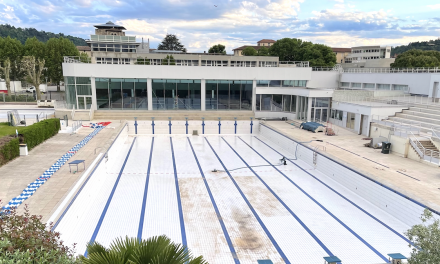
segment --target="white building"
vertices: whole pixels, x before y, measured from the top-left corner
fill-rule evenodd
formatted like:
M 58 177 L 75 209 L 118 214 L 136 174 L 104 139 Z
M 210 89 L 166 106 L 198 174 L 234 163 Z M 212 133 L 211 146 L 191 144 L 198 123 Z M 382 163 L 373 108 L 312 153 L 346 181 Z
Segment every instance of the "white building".
M 362 134 L 369 135 L 368 126 L 375 114 L 391 115 L 402 110 L 402 106 L 390 105 L 366 105 L 355 102 L 380 96 L 388 96 L 417 94 L 434 99 L 440 97 L 439 85 L 440 77 L 438 70 L 419 70 L 394 71 L 388 68 L 371 69 L 313 68 L 306 62 L 296 62 L 280 63 L 277 57 L 239 56 L 203 54 L 171 53 L 150 53 L 138 52 L 141 43 L 130 37 L 115 35 L 113 28 L 108 35 L 93 37 L 89 43 L 92 47 L 92 63 L 82 63 L 74 58 L 64 58 L 63 71 L 65 78 L 67 104 L 79 110 L 89 110 L 101 113 L 111 110 L 149 112 L 169 110 L 210 112 L 219 111 L 238 111 L 259 118 L 286 118 L 296 120 L 325 122 L 329 121 Z M 370 57 L 374 60 L 389 58 L 390 47 L 377 47 L 352 48 L 358 58 Z M 124 43 L 108 42 L 108 38 L 127 37 L 129 42 L 135 46 L 128 51 L 124 51 Z M 106 51 L 101 50 L 102 42 L 106 42 Z M 337 89 L 337 100 L 331 100 Z M 346 97 L 353 95 L 359 99 L 354 99 Z M 115 45 L 122 45 L 119 51 Z M 172 55 L 174 59 L 165 59 Z

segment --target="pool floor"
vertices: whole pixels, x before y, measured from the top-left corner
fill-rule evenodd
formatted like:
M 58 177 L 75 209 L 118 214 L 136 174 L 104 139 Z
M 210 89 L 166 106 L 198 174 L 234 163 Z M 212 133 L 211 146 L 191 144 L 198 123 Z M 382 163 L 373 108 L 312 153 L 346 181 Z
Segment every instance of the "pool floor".
M 388 263 L 388 253 L 401 253 L 408 256 L 410 251 L 407 239 L 403 234 L 410 227 L 302 161 L 293 160 L 284 165 L 279 161 L 281 157 L 294 158 L 288 152 L 259 135 L 215 135 L 209 136 L 160 135 L 119 138 L 125 142 L 112 147 L 117 147 L 117 158 L 101 162 L 68 210 L 56 228 L 68 246 L 76 242 L 77 254 L 85 254 L 87 241 L 96 241 L 106 246 L 115 238 L 124 236 L 143 238 L 164 234 L 174 241 L 188 246 L 195 256 L 202 255 L 210 263 L 257 263 L 257 260 L 269 259 L 276 263 L 323 263 L 324 256 L 337 256 L 344 263 Z

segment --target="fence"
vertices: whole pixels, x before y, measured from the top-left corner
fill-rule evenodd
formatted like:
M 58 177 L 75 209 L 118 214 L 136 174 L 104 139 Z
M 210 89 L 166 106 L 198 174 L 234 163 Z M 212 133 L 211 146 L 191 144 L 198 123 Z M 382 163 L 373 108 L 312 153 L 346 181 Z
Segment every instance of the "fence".
M 432 106 L 438 106 L 440 109 L 440 102 L 426 96 L 415 95 L 405 94 L 400 95 L 390 96 L 373 97 L 362 95 L 339 95 L 332 100 L 334 101 L 352 103 L 365 105 L 370 106 L 383 106 L 396 105 L 408 107 L 411 106 L 419 107 Z
M 389 127 L 393 128 L 394 134 L 403 137 L 408 137 L 410 133 L 413 133 L 419 135 L 422 133 L 440 134 L 440 126 L 433 126 L 430 124 L 410 120 L 402 118 L 398 118 L 394 117 L 391 121 L 388 116 L 372 115 L 372 122 Z
M 8 95 L 4 93 L 1 93 L 0 96 L 0 101 L 4 103 L 9 102 L 18 102 L 31 103 L 35 103 L 36 101 L 35 97 L 33 94 L 21 93 L 17 93 Z
M 343 70 L 344 73 L 440 73 L 440 69 L 439 67 L 429 68 L 387 68 L 383 67 L 385 68 L 348 68 Z

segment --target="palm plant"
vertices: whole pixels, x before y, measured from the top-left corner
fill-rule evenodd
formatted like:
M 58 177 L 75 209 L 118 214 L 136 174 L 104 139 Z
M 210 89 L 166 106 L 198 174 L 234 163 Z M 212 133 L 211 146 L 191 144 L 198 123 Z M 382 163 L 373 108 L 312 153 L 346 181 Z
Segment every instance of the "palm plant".
M 84 264 L 165 264 L 209 264 L 200 256 L 194 259 L 189 250 L 180 244 L 174 243 L 167 237 L 163 235 L 163 236 L 152 237 L 146 240 L 139 240 L 136 238 L 132 238 L 126 237 L 125 239 L 119 238 L 113 241 L 109 248 L 106 248 L 102 245 L 96 242 L 90 243 L 87 246 L 88 257 L 81 256 L 81 259 Z

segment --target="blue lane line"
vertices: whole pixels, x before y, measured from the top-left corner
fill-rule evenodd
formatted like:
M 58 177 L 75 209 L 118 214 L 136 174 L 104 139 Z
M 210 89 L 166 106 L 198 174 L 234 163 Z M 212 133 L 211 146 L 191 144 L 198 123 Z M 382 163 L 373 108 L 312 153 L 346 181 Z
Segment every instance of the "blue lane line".
M 69 204 L 66 208 L 63 213 L 59 218 L 52 228 L 51 231 L 54 231 L 55 229 L 61 221 L 76 199 L 85 186 L 96 170 L 104 159 L 106 155 L 110 150 L 114 143 L 119 137 L 119 136 L 127 124 L 124 125 L 124 126 L 118 134 L 114 141 L 112 142 L 110 146 L 102 157 L 98 163 L 87 178 L 82 185 L 78 191 Z
M 418 205 L 424 208 L 428 209 L 432 212 L 440 216 L 440 212 L 433 209 L 397 191 L 373 179 L 364 174 L 349 167 L 332 158 L 322 154 L 318 154 L 321 156 L 345 168 L 371 181 L 388 190 L 393 192 L 402 197 L 409 200 Z M 278 131 L 263 124 L 260 125 L 264 127 L 298 144 L 307 149 L 314 151 L 313 149 L 300 143 L 293 139 L 279 132 Z
M 353 230 L 349 227 L 342 221 L 332 213 L 325 207 L 322 205 L 310 195 L 300 187 L 292 180 L 288 177 L 282 172 L 274 166 L 259 153 L 247 143 L 243 140 L 241 138 L 239 139 L 243 142 L 253 150 L 259 155 L 268 163 L 281 174 L 304 194 L 316 204 L 320 207 L 338 222 L 351 233 L 362 242 L 369 248 L 377 255 L 381 258 L 387 263 L 389 263 L 388 258 L 383 255 L 371 245 L 360 236 Z M 302 169 L 301 167 L 302 171 L 306 171 Z
M 137 237 L 139 241 L 142 239 L 143 224 L 144 222 L 145 212 L 147 199 L 147 195 L 148 191 L 150 174 L 151 165 L 153 150 L 154 142 L 154 138 L 153 136 L 151 144 L 149 161 L 148 165 L 147 174 L 145 185 L 142 207 L 141 212 L 139 225 L 138 229 L 138 233 Z
M 291 263 L 288 259 L 271 234 L 260 218 L 255 210 L 242 191 L 224 164 L 211 145 L 206 137 L 205 138 L 206 141 L 226 172 L 233 183 L 250 209 L 257 220 L 274 246 L 286 264 L 290 264 Z
M 237 254 L 231 240 L 229 235 L 222 217 L 217 206 L 214 198 L 211 191 L 204 174 L 193 147 L 189 138 L 187 138 L 188 141 L 195 159 L 204 182 L 206 188 L 208 192 L 211 202 L 213 205 L 215 211 L 223 232 L 228 245 L 233 258 L 236 264 L 240 264 Z
M 388 229 L 408 243 L 414 246 L 414 245 L 411 241 L 401 234 L 380 220 L 365 210 L 349 199 L 344 196 L 322 181 L 309 172 L 298 165 L 294 162 L 290 160 L 287 160 L 316 180 L 325 186 L 345 200 L 366 214 Z M 258 138 L 254 137 L 258 140 L 277 153 L 282 156 L 285 156 Z
M 324 250 L 329 256 L 334 256 L 334 255 L 307 226 L 283 201 L 266 183 L 248 164 L 236 151 L 223 137 L 221 137 L 225 142 L 234 152 L 243 162 L 255 175 L 266 187 L 278 200 L 289 212 L 313 238 Z M 240 136 L 239 139 L 241 139 Z
M 173 165 L 175 182 L 176 189 L 176 193 L 178 205 L 180 224 L 181 229 L 182 245 L 186 247 L 187 247 L 187 242 L 186 233 L 183 215 L 183 211 L 182 209 L 180 193 L 178 179 L 175 159 L 173 146 L 172 137 L 170 137 L 170 141 L 172 154 Z
M 130 154 L 133 146 L 136 140 L 136 136 L 131 145 L 120 171 L 113 188 L 109 196 L 106 204 L 92 236 L 89 243 L 93 243 L 95 240 L 97 236 L 110 204 L 117 187 L 121 177 L 126 164 Z M 86 258 L 87 256 L 87 249 L 84 255 Z

